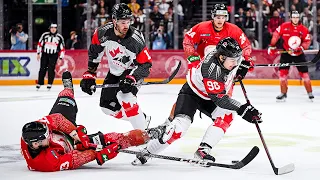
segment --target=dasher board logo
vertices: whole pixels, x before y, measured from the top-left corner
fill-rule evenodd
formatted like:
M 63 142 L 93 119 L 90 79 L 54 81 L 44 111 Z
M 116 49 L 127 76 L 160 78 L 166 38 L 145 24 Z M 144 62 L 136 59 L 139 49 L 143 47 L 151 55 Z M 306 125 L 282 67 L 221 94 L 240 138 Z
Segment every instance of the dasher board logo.
M 68 70 L 72 75 L 75 70 L 75 66 L 76 67 L 74 59 L 71 56 L 65 55 L 63 59 L 57 61 L 57 62 L 56 66 L 55 71 L 58 77 L 61 77 L 63 73 L 64 72 Z
M 25 56 L 21 57 L 0 57 L 0 76 L 29 76 L 30 74 L 30 72 L 27 67 L 30 61 L 30 58 Z
M 171 75 L 172 73 L 177 67 L 179 63 L 180 60 L 182 63 L 181 67 L 179 71 L 176 76 L 176 77 L 185 76 L 187 72 L 188 68 L 188 65 L 186 61 L 182 56 L 174 55 L 175 56 L 171 56 L 166 60 L 165 65 L 165 70 L 167 74 L 167 75 Z

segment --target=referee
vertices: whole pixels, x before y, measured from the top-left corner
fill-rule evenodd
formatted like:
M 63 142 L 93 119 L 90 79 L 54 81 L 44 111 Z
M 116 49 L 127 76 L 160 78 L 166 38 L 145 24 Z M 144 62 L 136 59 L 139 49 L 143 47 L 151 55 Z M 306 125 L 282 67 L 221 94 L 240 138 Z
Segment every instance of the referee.
M 57 24 L 51 24 L 49 28 L 51 30 L 48 32 L 46 32 L 42 34 L 39 40 L 37 47 L 37 59 L 39 62 L 41 56 L 40 68 L 38 76 L 38 81 L 36 86 L 37 90 L 42 86 L 40 85 L 44 85 L 44 80 L 47 70 L 48 72 L 48 82 L 47 89 L 50 90 L 52 86 L 55 76 L 55 68 L 58 58 L 61 60 L 64 57 L 65 51 L 64 45 L 65 47 L 63 36 L 58 33 L 57 32 Z

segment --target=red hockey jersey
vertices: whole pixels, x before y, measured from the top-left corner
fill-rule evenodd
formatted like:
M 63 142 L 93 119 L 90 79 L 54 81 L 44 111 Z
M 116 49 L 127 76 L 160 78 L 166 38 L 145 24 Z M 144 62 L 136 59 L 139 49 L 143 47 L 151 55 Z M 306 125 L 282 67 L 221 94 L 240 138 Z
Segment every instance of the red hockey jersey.
M 311 40 L 309 32 L 307 28 L 301 24 L 295 26 L 290 22 L 286 22 L 279 26 L 273 34 L 273 36 L 270 44 L 271 46 L 275 46 L 279 38 L 282 37 L 284 41 L 283 44 L 283 48 L 287 51 L 293 49 L 293 50 L 301 46 L 305 49 L 308 49 L 311 43 Z M 297 56 L 298 55 L 302 54 L 302 52 L 297 52 L 299 53 L 292 53 L 291 55 Z
M 200 55 L 201 59 L 207 54 L 211 51 L 214 50 L 219 41 L 227 37 L 230 37 L 234 39 L 238 42 L 240 46 L 243 50 L 243 55 L 246 60 L 250 58 L 252 50 L 251 43 L 241 29 L 237 26 L 231 23 L 225 22 L 223 29 L 219 32 L 214 30 L 213 23 L 212 21 L 206 21 L 198 24 L 192 27 L 185 35 L 183 43 L 183 47 L 187 57 L 191 55 Z
M 27 163 L 29 170 L 33 170 L 47 172 L 57 171 L 61 170 L 74 169 L 79 167 L 84 164 L 94 160 L 95 158 L 95 151 L 91 150 L 81 151 L 74 150 L 72 144 L 72 140 L 65 136 L 63 133 L 69 134 L 77 128 L 73 124 L 60 114 L 52 114 L 47 116 L 37 121 L 47 124 L 50 131 L 50 140 L 49 147 L 36 150 L 31 149 L 21 138 L 21 152 L 25 159 Z

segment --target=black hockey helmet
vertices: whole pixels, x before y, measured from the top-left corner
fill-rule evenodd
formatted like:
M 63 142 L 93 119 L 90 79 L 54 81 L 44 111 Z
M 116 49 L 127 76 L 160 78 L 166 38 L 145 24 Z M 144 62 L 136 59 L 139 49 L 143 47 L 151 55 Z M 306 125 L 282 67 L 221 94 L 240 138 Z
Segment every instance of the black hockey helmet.
M 290 14 L 290 18 L 295 17 L 301 18 L 300 17 L 300 13 L 297 11 L 291 11 Z
M 115 4 L 112 9 L 112 19 L 131 19 L 133 17 L 131 9 L 124 3 L 119 3 L 121 4 Z
M 228 9 L 227 8 L 224 4 L 220 3 L 221 4 L 215 4 L 212 10 L 211 11 L 211 16 L 213 20 L 215 16 L 218 15 L 222 15 L 226 16 L 226 21 L 228 21 L 229 17 Z
M 219 57 L 221 55 L 225 57 L 236 58 L 240 58 L 242 55 L 242 50 L 239 45 L 237 41 L 234 39 L 230 37 L 228 37 L 219 41 L 219 42 L 216 48 L 216 53 Z
M 22 129 L 22 137 L 25 142 L 30 146 L 32 146 L 32 142 L 35 142 L 41 140 L 47 139 L 49 136 L 49 130 L 47 126 L 46 125 L 39 122 L 30 122 L 26 124 L 25 124 Z

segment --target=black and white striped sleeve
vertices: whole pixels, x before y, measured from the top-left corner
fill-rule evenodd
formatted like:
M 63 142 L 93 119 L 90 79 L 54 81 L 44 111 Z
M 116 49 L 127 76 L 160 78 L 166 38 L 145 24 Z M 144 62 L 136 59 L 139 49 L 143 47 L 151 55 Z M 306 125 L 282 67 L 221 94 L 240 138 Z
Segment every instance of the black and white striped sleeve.
M 211 60 L 204 60 L 204 61 L 201 67 L 201 71 L 203 78 L 203 82 L 206 90 L 208 94 L 211 99 L 217 106 L 221 108 L 230 110 L 237 111 L 241 105 L 241 103 L 229 97 L 226 93 L 224 81 L 224 73 L 221 67 L 215 63 L 213 59 L 209 59 Z

